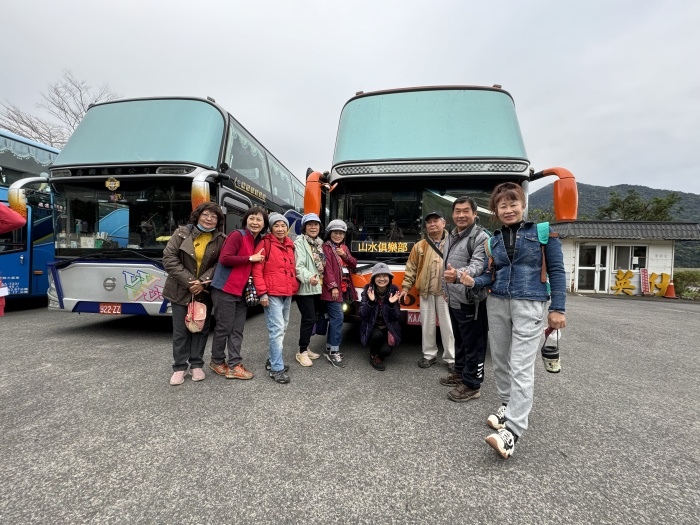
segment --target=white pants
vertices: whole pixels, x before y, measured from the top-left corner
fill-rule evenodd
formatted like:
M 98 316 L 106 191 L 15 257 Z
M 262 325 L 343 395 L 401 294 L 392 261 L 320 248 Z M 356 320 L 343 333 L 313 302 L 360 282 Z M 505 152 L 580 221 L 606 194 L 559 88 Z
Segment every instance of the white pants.
M 455 345 L 453 332 L 449 314 L 448 304 L 444 299 L 442 295 L 429 295 L 420 297 L 420 310 L 422 330 L 422 348 L 424 357 L 429 359 L 437 356 L 438 350 L 436 338 L 436 316 L 439 321 L 441 337 L 443 346 L 443 360 L 450 364 L 454 364 L 455 358 Z
M 544 329 L 547 323 L 547 302 L 500 298 L 489 295 L 487 303 L 490 349 L 498 396 L 501 403 L 507 404 L 505 415 L 507 427 L 520 437 L 528 427 L 528 416 L 533 404 L 534 388 L 534 366 L 538 351 L 542 343 Z

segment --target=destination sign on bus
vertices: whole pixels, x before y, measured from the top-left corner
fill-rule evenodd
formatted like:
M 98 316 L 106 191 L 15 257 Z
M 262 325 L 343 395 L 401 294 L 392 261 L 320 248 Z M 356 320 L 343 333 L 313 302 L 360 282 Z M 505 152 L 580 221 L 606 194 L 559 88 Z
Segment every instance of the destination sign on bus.
M 386 241 L 380 242 L 358 241 L 353 241 L 351 244 L 351 251 L 354 253 L 409 253 L 416 242 L 400 242 Z

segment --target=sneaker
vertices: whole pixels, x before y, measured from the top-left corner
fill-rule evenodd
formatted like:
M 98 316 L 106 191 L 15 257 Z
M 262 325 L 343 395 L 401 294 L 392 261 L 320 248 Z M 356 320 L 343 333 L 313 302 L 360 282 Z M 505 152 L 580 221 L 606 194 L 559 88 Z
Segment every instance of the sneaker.
M 217 364 L 212 362 L 210 362 L 210 369 L 214 371 L 217 375 L 224 376 L 228 373 L 229 369 L 228 365 L 225 363 L 221 363 Z
M 266 360 L 265 369 L 268 371 L 272 370 L 271 369 L 271 363 L 269 359 Z M 285 365 L 283 370 L 285 371 L 283 372 L 288 372 L 289 370 L 289 365 Z
M 370 356 L 370 358 L 369 358 L 371 366 L 375 369 L 379 371 L 383 371 L 385 370 L 385 366 L 383 360 L 378 356 Z
M 308 349 L 306 349 L 307 356 L 312 360 L 320 359 L 321 355 L 312 351 Z
M 314 364 L 313 363 L 310 358 L 308 351 L 307 349 L 305 352 L 299 353 L 296 354 L 296 359 L 299 363 L 302 366 L 306 367 L 310 367 Z
M 455 387 L 461 385 L 461 374 L 453 371 L 446 377 L 440 378 L 439 382 L 441 385 Z
M 171 377 L 170 381 L 170 385 L 174 386 L 183 384 L 185 379 L 186 371 L 175 371 Z
M 341 368 L 345 367 L 343 355 L 339 352 L 330 352 L 325 355 L 328 360 L 334 367 Z
M 460 384 L 452 390 L 447 394 L 448 399 L 457 402 L 466 402 L 473 399 L 478 399 L 480 396 L 480 390 L 472 389 L 463 384 Z
M 418 363 L 418 367 L 423 368 L 428 368 L 437 362 L 437 357 L 427 358 L 424 357 L 420 359 Z
M 545 370 L 550 373 L 559 373 L 561 370 L 560 358 L 549 358 L 542 356 L 544 364 Z
M 329 347 L 324 351 L 324 355 L 328 358 L 329 354 L 331 354 L 330 348 Z M 337 353 L 338 353 L 342 356 L 340 357 L 344 357 L 344 353 L 343 355 L 342 352 L 338 351 Z
M 499 430 L 505 428 L 505 416 L 506 406 L 502 404 L 495 413 L 488 416 L 487 421 L 488 426 L 489 426 L 495 430 Z
M 269 371 L 269 375 L 272 379 L 278 383 L 282 384 L 286 384 L 290 382 L 290 379 L 285 370 L 281 370 L 283 371 L 273 372 L 275 371 Z
M 254 374 L 246 369 L 242 363 L 241 363 L 229 369 L 226 373 L 226 378 L 231 379 L 235 379 L 248 380 L 253 378 Z
M 192 380 L 195 381 L 201 381 L 205 379 L 205 373 L 204 373 L 202 368 L 193 368 L 195 369 L 191 369 Z
M 454 363 L 445 363 L 447 364 L 447 368 L 448 374 L 451 374 L 455 372 L 455 370 Z
M 516 437 L 511 431 L 506 428 L 503 428 L 485 438 L 485 441 L 504 458 L 507 459 L 513 454 Z

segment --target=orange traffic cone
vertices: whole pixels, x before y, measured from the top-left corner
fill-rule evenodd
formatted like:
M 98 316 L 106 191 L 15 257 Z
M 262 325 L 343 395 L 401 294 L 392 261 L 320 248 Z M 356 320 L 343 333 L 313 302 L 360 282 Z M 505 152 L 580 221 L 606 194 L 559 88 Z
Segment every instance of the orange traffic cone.
M 664 296 L 665 298 L 678 299 L 678 298 L 675 293 L 675 290 L 673 281 L 671 280 L 668 285 Z

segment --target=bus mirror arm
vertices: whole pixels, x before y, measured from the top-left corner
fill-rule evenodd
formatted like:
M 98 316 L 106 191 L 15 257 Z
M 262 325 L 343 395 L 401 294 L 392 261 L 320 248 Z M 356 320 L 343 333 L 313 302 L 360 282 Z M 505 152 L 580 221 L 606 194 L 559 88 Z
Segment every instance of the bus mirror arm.
M 555 216 L 558 222 L 573 221 L 577 219 L 578 205 L 578 193 L 574 175 L 567 169 L 559 167 L 549 168 L 531 175 L 530 180 L 533 181 L 552 175 L 558 177 L 553 186 L 553 200 Z

